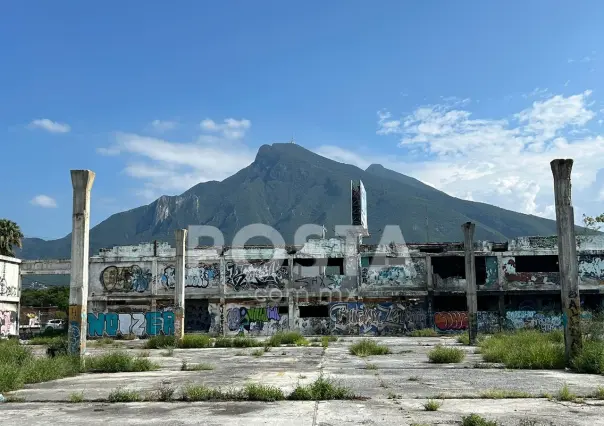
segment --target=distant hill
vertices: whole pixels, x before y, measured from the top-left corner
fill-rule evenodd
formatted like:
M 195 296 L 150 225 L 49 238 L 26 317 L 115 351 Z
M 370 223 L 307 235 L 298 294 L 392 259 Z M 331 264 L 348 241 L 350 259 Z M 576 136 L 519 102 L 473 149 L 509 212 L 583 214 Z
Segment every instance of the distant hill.
M 468 221 L 476 222 L 476 239 L 499 241 L 526 235 L 551 235 L 556 233 L 555 221 L 510 211 L 486 204 L 462 200 L 448 195 L 415 179 L 374 164 L 365 170 L 320 156 L 295 144 L 274 144 L 261 146 L 253 163 L 221 182 L 213 181 L 197 184 L 179 196 L 163 196 L 148 205 L 115 214 L 90 230 L 91 253 L 97 253 L 100 248 L 141 243 L 155 240 L 173 243 L 174 230 L 194 224 L 212 225 L 221 229 L 228 245 L 239 229 L 248 224 L 261 223 L 271 225 L 281 233 L 287 243 L 292 243 L 295 231 L 300 225 L 308 223 L 325 225 L 328 230 L 327 236 L 332 236 L 335 225 L 350 225 L 350 181 L 362 179 L 367 192 L 369 231 L 375 234 L 365 242 L 376 242 L 386 224 L 398 224 L 407 242 L 423 242 L 427 239 L 426 216 L 428 211 L 428 230 L 430 242 L 462 241 L 461 224 Z M 70 258 L 71 235 L 55 240 L 25 239 L 19 256 L 26 259 Z

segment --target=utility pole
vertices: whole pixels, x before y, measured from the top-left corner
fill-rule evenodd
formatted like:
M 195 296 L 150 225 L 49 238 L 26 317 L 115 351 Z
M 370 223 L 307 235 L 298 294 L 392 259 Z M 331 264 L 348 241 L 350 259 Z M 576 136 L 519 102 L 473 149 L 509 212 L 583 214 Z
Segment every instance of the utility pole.
M 475 223 L 467 222 L 462 225 L 462 230 L 464 234 L 465 271 L 466 281 L 466 289 L 468 316 L 468 323 L 469 341 L 470 345 L 475 345 L 478 330 L 477 317 L 477 296 L 476 283 L 475 264 L 474 241 Z
M 565 349 L 565 359 L 568 367 L 573 358 L 578 355 L 582 348 L 578 263 L 576 247 L 574 216 L 574 209 L 572 205 L 571 174 L 573 163 L 573 159 L 554 159 L 550 164 L 553 175 L 556 212 L 556 218 L 558 241 L 558 257 L 564 325 Z
M 87 305 L 89 270 L 89 235 L 90 213 L 90 200 L 91 190 L 95 177 L 95 173 L 89 170 L 71 170 L 71 175 L 73 190 L 72 239 L 71 246 L 71 264 L 68 325 L 69 349 L 69 354 L 80 356 L 82 362 L 86 349 L 87 323 Z
M 175 231 L 176 248 L 175 293 L 174 303 L 175 321 L 175 337 L 177 341 L 181 340 L 184 336 L 185 295 L 185 273 L 186 241 L 187 229 L 179 229 Z

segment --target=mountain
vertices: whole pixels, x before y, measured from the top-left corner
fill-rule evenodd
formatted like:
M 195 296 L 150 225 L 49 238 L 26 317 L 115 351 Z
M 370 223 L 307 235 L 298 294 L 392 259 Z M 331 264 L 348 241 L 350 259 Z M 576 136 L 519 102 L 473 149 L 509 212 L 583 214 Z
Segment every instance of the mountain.
M 310 223 L 327 226 L 327 236 L 332 236 L 335 225 L 350 225 L 350 181 L 362 179 L 367 195 L 369 231 L 375 235 L 365 242 L 377 242 L 385 225 L 395 224 L 400 226 L 407 242 L 426 242 L 428 231 L 431 242 L 462 240 L 461 224 L 468 221 L 476 222 L 476 239 L 499 241 L 523 235 L 551 235 L 556 233 L 555 221 L 518 213 L 481 203 L 467 201 L 452 197 L 415 179 L 374 164 L 365 170 L 325 158 L 294 144 L 275 144 L 261 146 L 253 163 L 221 182 L 213 181 L 198 184 L 178 196 L 162 196 L 150 204 L 113 215 L 90 230 L 91 253 L 97 253 L 100 248 L 141 243 L 155 240 L 173 242 L 174 230 L 196 224 L 212 225 L 221 229 L 228 245 L 239 229 L 248 224 L 261 223 L 271 225 L 281 233 L 287 243 L 292 243 L 295 231 L 300 225 Z M 71 235 L 56 240 L 25 239 L 20 256 L 26 259 L 69 258 Z

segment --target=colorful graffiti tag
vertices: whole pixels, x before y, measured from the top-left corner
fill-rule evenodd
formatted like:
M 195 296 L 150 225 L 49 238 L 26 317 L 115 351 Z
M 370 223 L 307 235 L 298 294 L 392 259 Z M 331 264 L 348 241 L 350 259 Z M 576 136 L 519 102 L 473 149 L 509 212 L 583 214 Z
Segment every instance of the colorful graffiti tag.
M 4 277 L 0 277 L 0 296 L 11 297 L 17 297 L 18 295 L 18 291 L 17 286 L 13 285 L 10 285 Z
M 367 267 L 362 268 L 362 283 L 366 285 L 387 286 L 397 286 L 404 285 L 406 281 L 412 280 L 417 277 L 417 271 L 412 263 L 408 266 L 399 265 L 395 266 Z
M 563 319 L 561 314 L 548 314 L 535 311 L 508 311 L 506 314 L 505 328 L 513 330 L 524 329 L 535 329 L 546 332 L 563 328 Z
M 152 274 L 148 269 L 144 270 L 139 265 L 134 265 L 125 267 L 109 266 L 102 271 L 100 278 L 101 283 L 107 292 L 144 292 L 148 290 L 148 286 L 152 279 Z
M 301 277 L 296 279 L 294 283 L 300 283 L 308 287 L 317 287 L 332 289 L 337 289 L 341 287 L 342 281 L 347 277 L 343 275 L 317 275 L 319 276 L 307 277 Z
M 367 304 L 354 302 L 337 302 L 330 305 L 330 322 L 334 333 L 345 334 L 377 334 L 375 335 L 402 333 L 426 327 L 426 314 L 422 306 L 416 305 L 409 305 L 394 303 Z
M 169 311 L 159 312 L 153 312 L 124 314 L 112 313 L 88 313 L 88 337 L 99 337 L 104 336 L 115 337 L 119 335 L 126 335 L 133 334 L 140 337 L 160 335 L 174 335 L 174 330 L 175 316 L 174 312 Z
M 5 336 L 18 334 L 17 331 L 17 314 L 15 311 L 11 311 L 5 310 L 7 311 L 0 311 L 0 335 Z
M 201 263 L 197 265 L 189 264 L 185 264 L 185 287 L 207 288 L 210 286 L 217 286 L 220 282 L 220 263 L 206 264 Z M 174 289 L 176 280 L 176 270 L 174 265 L 168 265 L 164 269 L 160 279 L 161 284 L 167 289 Z
M 279 308 L 275 306 L 259 307 L 232 307 L 227 310 L 227 326 L 229 331 L 241 334 L 257 334 L 268 335 L 273 334 L 287 327 L 287 321 L 288 315 L 284 314 L 279 314 Z
M 285 281 L 289 279 L 289 268 L 283 265 L 283 260 L 259 260 L 248 263 L 242 263 L 228 262 L 226 265 L 226 284 L 236 291 L 261 288 L 284 288 Z

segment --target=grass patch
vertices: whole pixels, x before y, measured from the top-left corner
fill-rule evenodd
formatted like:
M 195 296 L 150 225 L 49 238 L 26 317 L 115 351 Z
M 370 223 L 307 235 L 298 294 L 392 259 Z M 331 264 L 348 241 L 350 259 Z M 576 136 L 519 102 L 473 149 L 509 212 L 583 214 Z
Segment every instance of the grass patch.
M 280 388 L 271 386 L 259 384 L 247 384 L 244 390 L 245 395 L 247 400 L 254 401 L 277 401 L 284 400 L 285 396 Z
M 85 357 L 85 372 L 102 373 L 133 372 L 139 372 L 156 370 L 160 367 L 146 358 L 134 357 L 124 352 L 114 352 L 97 356 Z
M 458 363 L 463 361 L 466 354 L 464 350 L 459 348 L 442 346 L 443 345 L 438 345 L 428 353 L 428 358 L 430 362 L 442 364 L 443 363 Z
M 410 333 L 409 334 L 410 337 L 438 337 L 439 335 L 434 329 L 430 328 L 423 328 L 425 329 L 414 330 Z
M 530 398 L 533 396 L 526 392 L 514 390 L 498 389 L 492 389 L 481 393 L 480 397 L 486 399 L 499 399 L 520 398 Z
M 233 348 L 234 347 L 238 348 L 259 347 L 264 346 L 263 342 L 260 341 L 254 338 L 238 336 L 233 339 L 231 343 Z
M 593 396 L 593 398 L 601 400 L 604 400 L 604 387 L 598 387 L 594 393 Z
M 329 345 L 330 341 L 329 336 L 323 336 L 321 340 L 321 344 L 323 348 L 327 348 Z
M 82 403 L 84 400 L 84 393 L 82 392 L 74 392 L 69 395 L 69 402 L 72 403 Z
M 164 401 L 162 402 L 172 401 L 174 398 L 175 388 L 171 386 L 167 383 L 162 383 L 158 387 L 152 394 L 152 399 L 158 401 Z
M 58 341 L 60 341 L 64 339 L 64 337 L 60 336 L 50 337 L 52 336 L 36 336 L 29 339 L 28 344 L 31 345 L 50 345 Z
M 186 401 L 192 402 L 199 401 L 205 401 L 213 399 L 218 400 L 223 399 L 222 397 L 223 393 L 218 390 L 210 388 L 204 385 L 187 385 L 183 390 L 182 399 Z
M 204 348 L 211 347 L 212 343 L 212 339 L 208 335 L 198 334 L 185 334 L 181 340 L 179 341 L 177 345 L 172 345 L 183 349 Z
M 472 413 L 468 416 L 464 416 L 462 419 L 462 426 L 499 426 L 497 422 L 488 420 L 484 418 L 477 414 Z
M 108 402 L 114 403 L 121 402 L 136 402 L 141 400 L 140 393 L 136 390 L 130 390 L 123 388 L 116 388 L 110 392 L 108 398 Z
M 366 369 L 371 370 L 377 370 L 378 368 L 378 366 L 377 365 L 372 363 L 368 363 L 367 365 L 366 363 Z
M 463 333 L 457 336 L 456 341 L 461 344 L 468 345 L 470 344 L 469 333 L 465 332 L 467 333 Z
M 149 338 L 145 343 L 145 349 L 162 349 L 168 347 L 176 347 L 176 340 L 174 336 L 164 335 L 154 336 Z
M 386 346 L 377 344 L 374 340 L 364 339 L 350 346 L 349 351 L 352 354 L 357 356 L 364 357 L 372 355 L 385 355 L 391 353 L 390 349 Z
M 438 401 L 433 399 L 429 399 L 426 403 L 423 404 L 424 409 L 427 411 L 436 411 L 443 405 L 442 401 Z
M 571 392 L 567 384 L 564 384 L 564 385 L 558 392 L 556 399 L 560 401 L 574 402 L 577 398 L 577 395 Z
M 488 362 L 503 363 L 507 368 L 518 369 L 561 369 L 565 367 L 563 335 L 559 332 L 544 333 L 534 330 L 521 330 L 513 333 L 500 333 L 480 342 L 479 345 L 484 361 Z
M 572 365 L 573 369 L 580 373 L 587 373 L 600 374 L 604 373 L 604 341 L 585 340 L 583 343 L 583 348 L 579 355 L 572 360 Z
M 94 340 L 94 344 L 97 346 L 105 346 L 112 345 L 116 342 L 114 340 L 108 337 L 102 337 L 102 338 Z
M 277 347 L 282 345 L 286 345 L 307 346 L 309 342 L 300 332 L 296 331 L 287 331 L 285 332 L 279 332 L 275 334 L 268 339 L 266 343 L 270 346 Z
M 288 397 L 289 400 L 325 400 L 348 399 L 353 399 L 356 397 L 351 389 L 340 385 L 329 379 L 321 376 L 312 383 L 304 386 L 298 385 Z

